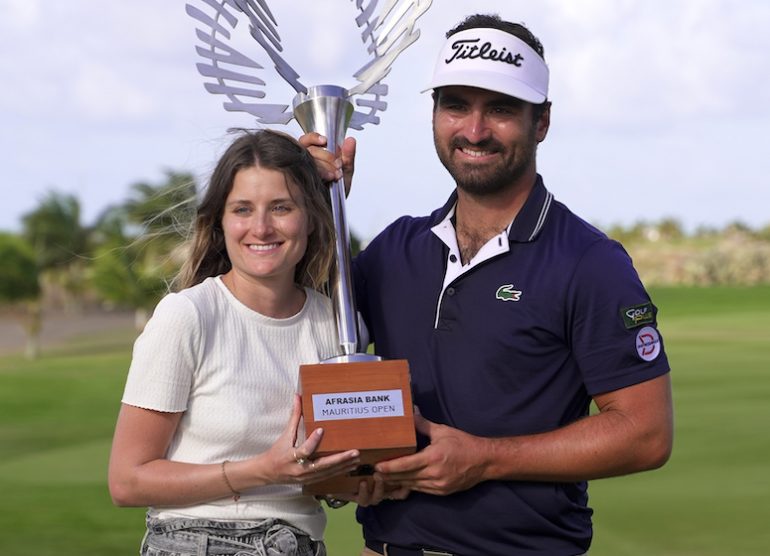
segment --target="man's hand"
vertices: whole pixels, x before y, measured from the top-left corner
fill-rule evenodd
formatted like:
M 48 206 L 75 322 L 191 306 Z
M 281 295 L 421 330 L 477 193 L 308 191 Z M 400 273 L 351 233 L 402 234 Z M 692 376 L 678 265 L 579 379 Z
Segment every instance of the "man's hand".
M 376 479 L 373 481 L 368 481 L 362 480 L 359 484 L 359 489 L 357 493 L 352 493 L 334 494 L 333 497 L 339 499 L 354 502 L 363 507 L 372 506 L 378 504 L 384 500 L 402 500 L 408 497 L 409 493 L 409 488 L 386 484 L 381 480 Z
M 412 490 L 435 495 L 445 495 L 469 489 L 486 480 L 521 481 L 573 482 L 623 475 L 658 468 L 666 462 L 670 456 L 673 437 L 673 415 L 670 376 L 666 374 L 641 383 L 593 397 L 600 412 L 554 430 L 537 434 L 492 438 L 477 437 L 454 428 L 430 422 L 415 412 L 415 428 L 430 439 L 430 444 L 423 450 L 415 454 L 379 463 L 375 467 L 375 480 L 383 482 L 389 497 L 397 498 Z M 370 493 L 369 504 L 378 502 L 378 493 Z
M 485 480 L 486 459 L 493 444 L 487 439 L 477 437 L 451 427 L 434 423 L 424 418 L 419 414 L 415 414 L 415 424 L 418 431 L 430 439 L 430 445 L 418 453 L 377 464 L 375 478 L 388 484 L 400 484 L 399 495 L 406 489 L 437 495 L 446 495 L 468 489 Z
M 482 438 L 445 426 L 432 423 L 416 415 L 415 420 L 418 430 L 430 438 L 430 446 L 416 454 L 375 465 L 375 478 L 427 493 L 443 495 L 471 488 L 480 482 L 489 480 L 567 482 L 583 481 L 628 474 L 661 467 L 670 457 L 673 437 L 673 411 L 669 373 L 635 385 L 594 396 L 599 412 L 548 432 L 508 437 Z
M 323 181 L 330 182 L 344 178 L 345 192 L 347 197 L 351 189 L 356 149 L 356 142 L 354 138 L 346 137 L 337 153 L 332 153 L 326 149 L 327 141 L 326 137 L 315 132 L 311 132 L 300 136 L 299 143 L 306 147 L 315 160 L 319 173 Z

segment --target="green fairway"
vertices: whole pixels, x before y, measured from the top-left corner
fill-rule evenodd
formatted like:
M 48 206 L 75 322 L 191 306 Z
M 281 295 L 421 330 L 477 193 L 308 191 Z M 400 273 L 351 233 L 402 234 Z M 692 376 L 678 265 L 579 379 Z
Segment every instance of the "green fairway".
M 735 556 L 762 556 L 770 554 L 770 535 L 765 524 L 770 520 L 770 354 L 770 287 L 753 288 L 659 289 L 652 292 L 673 371 L 676 424 L 675 453 L 666 468 L 639 475 L 592 482 L 590 490 L 596 525 L 592 556 Z M 112 507 L 106 487 L 106 467 L 110 441 L 128 364 L 133 333 L 129 330 L 85 337 L 56 350 L 47 350 L 39 361 L 29 362 L 20 357 L 0 357 L 0 554 L 14 556 L 136 555 L 143 530 L 144 510 Z M 328 546 L 331 556 L 357 555 L 362 542 L 351 506 L 329 512 Z
M 675 407 L 676 433 L 673 456 L 667 466 L 659 470 L 639 475 L 593 482 L 590 488 L 592 505 L 595 509 L 595 537 L 592 555 L 724 555 L 770 555 L 770 533 L 765 525 L 770 518 L 770 433 L 770 287 L 755 288 L 664 289 L 652 291 L 671 365 Z
M 101 555 L 136 554 L 143 524 L 143 511 L 138 509 L 119 509 L 112 506 L 106 486 L 106 468 L 111 437 L 129 358 L 133 331 L 127 330 L 117 342 L 112 335 L 94 338 L 32 362 L 13 357 L 0 358 L 0 518 L 0 553 L 16 556 L 96 554 Z

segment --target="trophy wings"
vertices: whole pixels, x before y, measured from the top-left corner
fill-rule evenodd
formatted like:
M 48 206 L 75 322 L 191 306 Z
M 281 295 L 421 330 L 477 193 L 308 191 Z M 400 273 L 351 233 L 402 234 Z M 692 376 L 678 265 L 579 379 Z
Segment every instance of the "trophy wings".
M 242 15 L 248 19 L 250 36 L 258 43 L 271 59 L 278 74 L 298 93 L 306 93 L 308 88 L 300 82 L 300 76 L 281 55 L 283 49 L 277 29 L 278 25 L 265 0 L 198 0 L 209 8 L 207 12 L 190 3 L 186 4 L 186 13 L 205 28 L 196 28 L 196 35 L 200 43 L 195 50 L 205 61 L 196 64 L 199 73 L 210 80 L 203 84 L 208 93 L 225 95 L 224 108 L 229 111 L 242 111 L 255 116 L 258 122 L 266 124 L 287 124 L 294 116 L 288 104 L 273 104 L 254 101 L 267 97 L 263 88 L 267 83 L 255 74 L 265 68 L 232 45 L 232 33 Z M 353 0 L 359 13 L 355 20 L 358 27 L 362 29 L 362 40 L 372 58 L 352 76 L 359 82 L 349 92 L 349 97 L 357 96 L 355 103 L 359 110 L 354 110 L 349 127 L 360 130 L 366 123 L 379 124 L 378 112 L 384 110 L 388 104 L 383 100 L 389 88 L 381 81 L 389 72 L 396 57 L 419 38 L 419 31 L 415 26 L 416 21 L 430 6 L 432 0 L 386 0 L 381 9 L 376 11 L 378 0 Z

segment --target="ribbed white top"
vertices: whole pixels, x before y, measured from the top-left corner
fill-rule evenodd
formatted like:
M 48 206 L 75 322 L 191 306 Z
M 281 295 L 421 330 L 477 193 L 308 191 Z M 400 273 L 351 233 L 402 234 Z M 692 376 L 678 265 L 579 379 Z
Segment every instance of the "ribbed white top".
M 217 276 L 181 292 L 167 295 L 159 303 L 145 329 L 135 343 L 132 360 L 122 401 L 129 405 L 165 412 L 184 412 L 167 454 L 169 460 L 203 464 L 242 460 L 266 451 L 280 435 L 290 417 L 293 395 L 298 389 L 298 371 L 301 364 L 316 363 L 339 353 L 336 325 L 330 299 L 308 288 L 307 299 L 300 313 L 285 319 L 275 319 L 259 314 L 238 301 Z M 326 518 L 320 505 L 313 497 L 302 495 L 300 485 L 269 485 L 244 492 L 236 504 L 230 497 L 195 506 L 150 508 L 151 515 L 162 518 L 175 517 L 252 520 L 274 517 L 282 519 L 307 532 L 315 539 L 322 538 Z

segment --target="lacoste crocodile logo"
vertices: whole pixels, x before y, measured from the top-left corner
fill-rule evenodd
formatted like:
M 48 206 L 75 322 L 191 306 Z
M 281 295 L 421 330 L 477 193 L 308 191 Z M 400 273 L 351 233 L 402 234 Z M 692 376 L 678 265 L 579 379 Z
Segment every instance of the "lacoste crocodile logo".
M 499 287 L 495 295 L 496 299 L 504 301 L 512 301 L 516 302 L 520 300 L 523 292 L 519 290 L 515 290 L 513 284 L 507 284 Z

